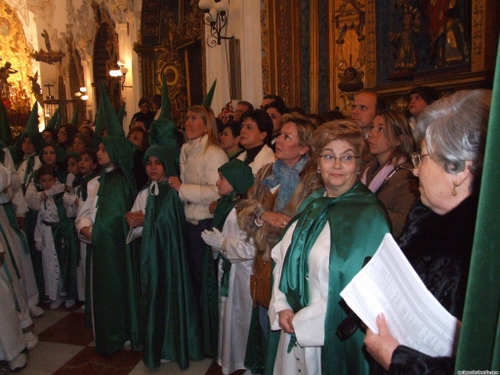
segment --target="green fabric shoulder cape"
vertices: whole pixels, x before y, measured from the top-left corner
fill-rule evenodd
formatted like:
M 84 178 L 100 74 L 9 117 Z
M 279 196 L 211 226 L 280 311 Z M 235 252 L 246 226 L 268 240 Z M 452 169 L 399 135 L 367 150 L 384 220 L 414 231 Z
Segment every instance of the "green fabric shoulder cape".
M 309 304 L 308 277 L 308 259 L 309 253 L 324 225 L 328 221 L 331 233 L 331 246 L 329 268 L 329 291 L 325 325 L 325 341 L 322 350 L 322 373 L 344 375 L 351 374 L 366 375 L 370 372 L 362 350 L 364 336 L 359 330 L 349 339 L 344 342 L 340 341 L 336 335 L 337 326 L 347 315 L 339 305 L 341 291 L 351 280 L 361 268 L 365 257 L 371 256 L 375 253 L 385 234 L 390 232 L 389 220 L 385 209 L 379 199 L 362 184 L 358 181 L 349 191 L 337 198 L 323 197 L 324 188 L 313 193 L 315 197 L 293 221 L 298 221 L 285 259 L 280 287 L 287 295 L 287 299 L 295 311 Z
M 145 220 L 143 230 L 140 260 L 141 280 L 141 309 L 143 320 L 143 361 L 149 367 L 159 367 L 161 358 L 178 362 L 180 368 L 185 370 L 189 365 L 189 360 L 199 360 L 203 358 L 202 352 L 200 324 L 185 250 L 185 226 L 184 207 L 175 190 L 169 187 L 167 180 L 158 184 L 159 192 L 157 196 L 149 194 L 147 199 Z
M 125 342 L 131 339 L 132 349 L 136 350 L 140 344 L 139 329 L 139 254 L 133 246 L 126 244 L 126 239 L 129 229 L 125 219 L 125 214 L 130 211 L 134 198 L 126 177 L 119 168 L 101 175 L 97 211 L 92 233 L 92 260 L 93 308 L 97 351 L 101 354 L 110 355 L 123 348 Z

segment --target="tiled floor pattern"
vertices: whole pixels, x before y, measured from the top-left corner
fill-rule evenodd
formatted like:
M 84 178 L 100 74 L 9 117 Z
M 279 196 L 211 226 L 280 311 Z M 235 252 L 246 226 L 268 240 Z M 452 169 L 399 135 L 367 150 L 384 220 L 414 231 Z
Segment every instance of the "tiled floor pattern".
M 40 340 L 39 346 L 29 353 L 28 366 L 14 374 L 25 375 L 125 375 L 163 374 L 174 375 L 180 374 L 185 375 L 221 375 L 220 367 L 216 365 L 211 365 L 211 360 L 207 359 L 197 362 L 192 362 L 187 370 L 181 371 L 176 363 L 166 363 L 155 369 L 149 369 L 143 364 L 141 351 L 122 350 L 110 357 L 102 357 L 97 354 L 94 346 L 91 329 L 84 327 L 84 314 L 83 309 L 79 306 L 70 309 L 62 308 L 56 311 L 46 310 L 42 317 L 33 319 L 35 326 L 35 330 Z M 241 375 L 245 371 L 237 371 L 232 375 Z M 7 370 L 4 375 L 11 373 Z M 48 305 L 42 307 L 48 308 Z

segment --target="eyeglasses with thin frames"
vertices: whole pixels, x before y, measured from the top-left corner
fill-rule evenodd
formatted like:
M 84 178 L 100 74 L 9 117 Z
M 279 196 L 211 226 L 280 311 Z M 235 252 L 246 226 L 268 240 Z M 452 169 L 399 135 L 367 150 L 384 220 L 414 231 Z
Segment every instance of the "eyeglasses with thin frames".
M 332 154 L 321 154 L 320 157 L 325 164 L 334 164 L 338 158 L 341 164 L 345 165 L 349 165 L 353 163 L 360 156 L 350 155 L 346 155 L 338 157 Z
M 421 166 L 424 156 L 429 156 L 428 152 L 427 154 L 420 154 L 415 152 L 413 153 L 412 154 L 412 162 L 414 166 L 414 168 L 418 168 Z

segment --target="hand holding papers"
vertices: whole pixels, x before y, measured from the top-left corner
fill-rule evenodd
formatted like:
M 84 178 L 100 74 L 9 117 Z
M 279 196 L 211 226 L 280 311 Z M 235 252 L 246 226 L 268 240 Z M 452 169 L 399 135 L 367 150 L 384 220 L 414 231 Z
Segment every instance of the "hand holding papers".
M 452 356 L 458 340 L 460 322 L 450 314 L 441 305 L 427 289 L 406 258 L 390 234 L 387 234 L 372 259 L 352 280 L 341 293 L 346 303 L 373 332 L 377 333 L 376 317 L 380 313 L 384 313 L 391 334 L 402 344 L 431 356 Z

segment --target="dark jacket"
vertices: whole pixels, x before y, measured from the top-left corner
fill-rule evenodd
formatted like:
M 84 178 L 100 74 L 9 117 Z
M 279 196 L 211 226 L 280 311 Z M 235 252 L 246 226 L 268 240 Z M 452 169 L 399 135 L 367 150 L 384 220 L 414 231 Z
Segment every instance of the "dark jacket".
M 478 203 L 478 191 L 467 198 L 451 211 L 444 215 L 439 215 L 423 205 L 418 198 L 409 214 L 406 226 L 400 239 L 399 244 L 409 261 L 428 289 L 447 311 L 458 319 L 462 320 L 467 282 L 470 263 Z M 453 374 L 455 358 L 447 357 L 431 357 L 401 345 L 396 348 L 393 354 L 389 374 L 400 375 Z M 371 375 L 388 373 L 372 359 Z

